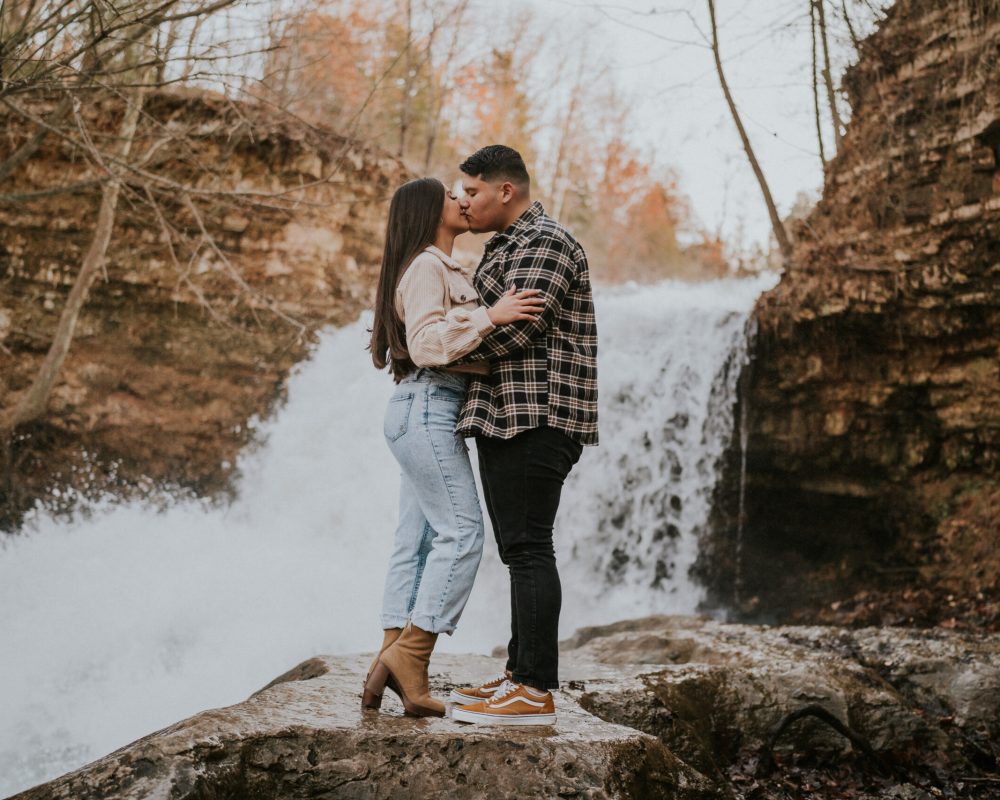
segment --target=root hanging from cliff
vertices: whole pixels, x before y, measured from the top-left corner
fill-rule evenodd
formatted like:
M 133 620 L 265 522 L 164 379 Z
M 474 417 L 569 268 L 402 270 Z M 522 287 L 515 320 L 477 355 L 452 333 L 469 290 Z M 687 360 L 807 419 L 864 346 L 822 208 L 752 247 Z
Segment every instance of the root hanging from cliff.
M 774 746 L 781 735 L 795 722 L 806 717 L 813 717 L 825 723 L 850 741 L 853 746 L 865 754 L 877 767 L 882 774 L 889 775 L 892 771 L 889 767 L 865 739 L 842 722 L 826 708 L 816 704 L 810 704 L 787 714 L 770 732 L 762 751 L 756 777 L 763 777 L 773 772 L 776 766 L 773 753 Z

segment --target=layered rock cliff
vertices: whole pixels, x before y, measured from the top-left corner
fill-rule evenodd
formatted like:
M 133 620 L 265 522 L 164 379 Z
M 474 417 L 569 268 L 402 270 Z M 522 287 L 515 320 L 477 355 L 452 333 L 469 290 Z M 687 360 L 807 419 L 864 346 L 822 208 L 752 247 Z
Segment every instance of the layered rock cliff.
M 140 180 L 125 187 L 103 277 L 94 284 L 46 417 L 21 429 L 7 451 L 0 488 L 0 529 L 16 527 L 24 511 L 39 498 L 54 506 L 70 506 L 80 496 L 145 494 L 164 486 L 210 496 L 227 490 L 239 450 L 252 438 L 247 422 L 268 412 L 279 398 L 288 370 L 305 355 L 314 331 L 322 325 L 345 323 L 371 302 L 387 198 L 405 175 L 401 163 L 363 144 L 258 107 L 204 94 L 165 92 L 149 96 L 133 153 L 141 155 L 141 169 L 157 178 L 158 210 L 153 208 Z M 99 186 L 85 184 L 103 174 L 80 149 L 53 134 L 4 191 L 25 196 L 58 186 L 83 184 L 73 191 L 0 204 L 0 410 L 29 385 L 49 345 L 55 325 L 91 237 L 99 198 Z M 107 131 L 121 114 L 121 103 L 107 97 L 80 108 L 91 131 Z M 8 111 L 0 111 L 0 143 L 12 152 L 34 129 Z M 190 206 L 179 187 L 173 199 L 163 189 L 166 181 L 192 188 Z
M 994 2 L 899 0 L 875 34 L 862 44 L 859 60 L 844 79 L 853 112 L 842 151 L 829 166 L 822 200 L 798 229 L 795 256 L 777 287 L 762 298 L 755 313 L 757 335 L 741 395 L 743 430 L 730 454 L 721 531 L 706 547 L 700 566 L 716 602 L 749 613 L 786 617 L 797 613 L 897 622 L 995 623 L 1000 616 L 1000 568 L 997 544 L 1000 515 L 1000 6 Z

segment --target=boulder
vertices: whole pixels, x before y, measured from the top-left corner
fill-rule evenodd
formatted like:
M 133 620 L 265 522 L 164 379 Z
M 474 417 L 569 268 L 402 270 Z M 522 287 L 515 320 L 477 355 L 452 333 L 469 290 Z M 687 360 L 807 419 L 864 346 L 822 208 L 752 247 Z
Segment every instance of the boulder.
M 715 780 L 743 754 L 760 752 L 784 717 L 811 704 L 826 710 L 863 739 L 885 760 L 908 767 L 913 752 L 939 755 L 941 761 L 963 761 L 956 744 L 956 727 L 961 737 L 988 742 L 1000 739 L 1000 635 L 976 636 L 938 629 L 851 629 L 817 626 L 752 626 L 685 617 L 653 617 L 582 630 L 564 644 L 575 659 L 623 666 L 623 672 L 577 684 L 581 706 L 601 717 L 658 736 L 677 756 Z M 779 744 L 835 760 L 853 749 L 848 739 L 820 720 L 812 718 L 799 722 Z
M 693 800 L 737 797 L 744 765 L 766 753 L 802 754 L 828 764 L 862 762 L 879 774 L 881 796 L 915 797 L 960 775 L 990 781 L 983 764 L 1000 755 L 994 743 L 1000 738 L 1000 635 L 972 636 L 944 630 L 850 629 L 814 626 L 761 627 L 690 617 L 653 617 L 582 629 L 561 645 L 563 686 L 557 697 L 558 724 L 522 729 L 462 725 L 450 719 L 411 719 L 389 692 L 379 713 L 360 710 L 360 687 L 372 655 L 319 656 L 302 663 L 237 705 L 202 713 L 146 737 L 68 775 L 17 795 L 14 800 L 193 798 L 475 798 L 488 797 L 671 798 Z M 479 655 L 435 655 L 431 672 L 431 691 L 444 698 L 451 687 L 495 674 L 501 663 Z M 792 723 L 776 738 L 778 725 L 809 706 L 840 722 L 855 740 L 814 715 Z M 811 796 L 834 798 L 845 777 L 842 768 L 826 793 Z M 761 790 L 754 797 L 788 796 Z M 970 742 L 980 759 L 969 757 Z
M 560 696 L 558 726 L 519 729 L 471 727 L 446 719 L 414 719 L 406 717 L 395 697 L 388 693 L 381 712 L 360 710 L 360 687 L 371 655 L 341 657 L 321 656 L 306 661 L 239 705 L 207 711 L 152 734 L 73 773 L 15 796 L 16 800 L 190 798 L 479 798 L 483 797 L 570 798 L 671 797 L 694 800 L 726 797 L 720 788 L 672 755 L 655 737 L 590 715 L 571 696 Z M 497 671 L 497 663 L 483 656 L 435 656 L 431 688 L 443 697 L 455 682 L 470 682 Z

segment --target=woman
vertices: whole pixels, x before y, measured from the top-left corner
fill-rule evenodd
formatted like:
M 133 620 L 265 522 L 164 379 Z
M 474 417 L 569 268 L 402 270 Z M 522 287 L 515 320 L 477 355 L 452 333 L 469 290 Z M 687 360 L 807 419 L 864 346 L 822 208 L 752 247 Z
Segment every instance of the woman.
M 532 318 L 540 312 L 542 302 L 536 290 L 515 293 L 512 288 L 493 308 L 480 307 L 468 273 L 451 255 L 455 238 L 469 229 L 456 197 L 437 179 L 425 178 L 404 183 L 391 199 L 370 347 L 377 368 L 389 367 L 398 384 L 385 413 L 384 435 L 402 471 L 399 520 L 385 583 L 381 621 L 385 633 L 382 646 L 366 677 L 362 706 L 379 709 L 386 685 L 400 696 L 407 714 L 418 716 L 444 716 L 445 706 L 429 695 L 427 668 L 438 634 L 453 633 L 471 591 L 483 547 L 483 521 L 467 447 L 455 429 L 470 373 L 489 374 L 488 363 L 447 366 L 475 348 L 495 326 Z

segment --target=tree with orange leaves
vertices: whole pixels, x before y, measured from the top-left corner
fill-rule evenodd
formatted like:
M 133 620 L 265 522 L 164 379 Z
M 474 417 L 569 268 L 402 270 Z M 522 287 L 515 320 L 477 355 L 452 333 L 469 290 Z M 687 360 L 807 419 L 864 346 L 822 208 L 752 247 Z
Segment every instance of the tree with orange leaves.
M 349 133 L 361 118 L 361 113 L 371 101 L 375 84 L 376 54 L 371 47 L 371 39 L 380 29 L 380 20 L 374 13 L 374 8 L 362 3 L 356 3 L 339 14 L 312 11 L 286 19 L 281 27 L 273 31 L 261 82 L 254 93 L 276 106 L 287 109 L 303 118 Z
M 599 179 L 595 187 L 591 214 L 581 236 L 588 245 L 588 252 L 592 254 L 593 270 L 596 279 L 614 282 L 625 280 L 648 280 L 667 277 L 677 272 L 683 265 L 683 258 L 677 235 L 678 228 L 686 222 L 689 213 L 672 176 L 656 177 L 648 160 L 641 159 L 634 148 L 619 137 L 614 137 L 606 143 Z

